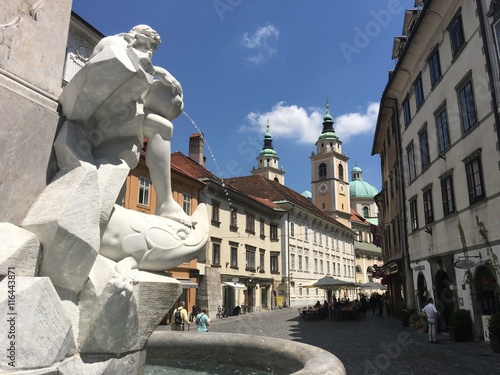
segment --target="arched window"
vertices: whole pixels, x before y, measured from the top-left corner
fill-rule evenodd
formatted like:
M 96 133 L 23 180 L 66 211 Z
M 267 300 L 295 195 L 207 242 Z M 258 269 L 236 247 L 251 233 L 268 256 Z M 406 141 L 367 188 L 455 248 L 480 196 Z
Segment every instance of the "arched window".
M 364 218 L 369 217 L 369 210 L 368 206 L 364 206 L 363 209 L 363 216 L 366 217 Z
M 327 177 L 327 167 L 325 163 L 321 163 L 319 166 L 319 179 L 321 180 L 325 180 Z
M 339 163 L 338 168 L 338 176 L 339 180 L 344 180 L 344 169 L 341 163 L 340 165 Z

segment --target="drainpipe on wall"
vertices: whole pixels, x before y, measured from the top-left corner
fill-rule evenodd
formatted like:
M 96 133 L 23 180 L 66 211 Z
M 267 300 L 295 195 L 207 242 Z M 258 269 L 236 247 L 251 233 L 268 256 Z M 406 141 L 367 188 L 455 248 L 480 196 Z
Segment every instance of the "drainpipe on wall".
M 500 150 L 500 118 L 496 93 L 493 74 L 490 49 L 486 39 L 486 27 L 484 17 L 485 16 L 483 8 L 482 0 L 477 0 L 477 7 L 479 16 L 480 26 L 483 44 L 484 51 L 486 60 L 486 64 L 490 87 L 493 105 L 493 110 L 495 121 L 495 125 L 497 136 L 497 150 Z

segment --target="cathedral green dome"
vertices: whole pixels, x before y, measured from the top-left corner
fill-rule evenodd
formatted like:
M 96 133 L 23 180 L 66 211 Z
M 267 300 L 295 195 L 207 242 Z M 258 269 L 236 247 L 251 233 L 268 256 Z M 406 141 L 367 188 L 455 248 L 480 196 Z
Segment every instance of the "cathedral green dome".
M 361 197 L 365 198 L 366 197 L 373 197 L 379 193 L 377 189 L 373 186 L 367 182 L 362 180 L 362 169 L 356 165 L 351 172 L 351 177 L 352 181 L 349 183 L 350 195 L 351 198 Z
M 350 193 L 350 197 L 373 197 L 378 194 L 378 190 L 370 184 L 368 182 L 360 180 L 354 180 L 356 181 L 351 181 L 349 184 Z

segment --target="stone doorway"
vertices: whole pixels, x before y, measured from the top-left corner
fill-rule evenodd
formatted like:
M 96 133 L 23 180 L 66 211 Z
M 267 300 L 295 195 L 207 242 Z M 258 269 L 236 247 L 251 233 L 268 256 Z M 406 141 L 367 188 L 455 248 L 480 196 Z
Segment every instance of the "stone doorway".
M 451 315 L 453 311 L 453 296 L 452 292 L 450 288 L 451 283 L 448 275 L 444 270 L 439 270 L 435 276 L 435 303 L 439 313 L 439 318 L 438 331 L 446 332 L 450 323 L 451 325 Z

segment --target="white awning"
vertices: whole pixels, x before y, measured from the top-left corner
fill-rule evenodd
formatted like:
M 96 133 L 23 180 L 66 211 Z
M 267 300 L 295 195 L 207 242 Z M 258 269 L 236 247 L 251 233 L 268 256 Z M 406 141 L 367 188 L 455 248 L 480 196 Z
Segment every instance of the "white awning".
M 231 282 L 223 282 L 223 284 L 236 289 L 243 289 L 243 290 L 247 289 L 245 285 L 239 283 Z

